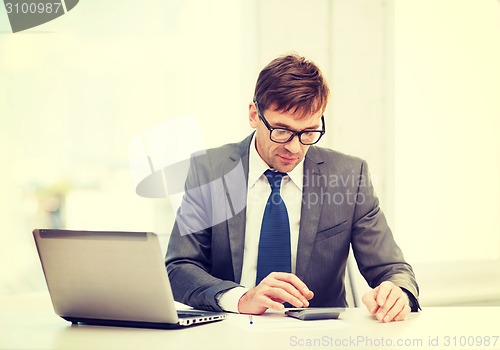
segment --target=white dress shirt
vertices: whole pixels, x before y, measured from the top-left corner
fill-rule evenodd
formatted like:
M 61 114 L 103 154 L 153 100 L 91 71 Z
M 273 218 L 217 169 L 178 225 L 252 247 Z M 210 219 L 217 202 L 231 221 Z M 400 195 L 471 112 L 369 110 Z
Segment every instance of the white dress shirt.
M 255 286 L 257 269 L 258 249 L 262 221 L 266 204 L 271 191 L 270 185 L 264 173 L 269 167 L 263 160 L 257 152 L 255 142 L 255 134 L 250 144 L 249 157 L 248 192 L 247 197 L 245 237 L 242 273 L 240 284 L 246 288 L 237 287 L 221 294 L 218 300 L 218 304 L 223 310 L 233 312 L 238 312 L 238 302 L 242 295 L 249 289 Z M 287 209 L 290 222 L 292 273 L 295 273 L 298 240 L 300 221 L 302 198 L 303 176 L 303 160 L 286 176 L 282 179 L 280 192 Z

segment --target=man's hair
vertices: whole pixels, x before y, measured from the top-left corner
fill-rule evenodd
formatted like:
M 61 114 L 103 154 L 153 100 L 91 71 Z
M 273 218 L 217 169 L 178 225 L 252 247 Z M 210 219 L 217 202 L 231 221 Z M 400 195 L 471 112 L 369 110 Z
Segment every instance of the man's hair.
M 271 107 L 280 112 L 287 112 L 298 113 L 302 118 L 313 114 L 319 111 L 324 112 L 328 101 L 329 93 L 329 87 L 320 69 L 312 62 L 301 56 L 293 54 L 278 57 L 272 61 L 261 71 L 257 80 L 254 96 L 254 101 L 258 102 L 260 108 L 262 112 Z

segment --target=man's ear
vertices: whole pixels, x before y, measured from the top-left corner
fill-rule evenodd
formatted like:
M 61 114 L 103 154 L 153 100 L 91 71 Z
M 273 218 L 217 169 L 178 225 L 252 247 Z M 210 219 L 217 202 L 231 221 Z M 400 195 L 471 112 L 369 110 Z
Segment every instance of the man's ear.
M 258 112 L 254 102 L 250 102 L 252 103 L 249 103 L 249 122 L 250 126 L 254 129 L 257 128 L 258 122 L 259 121 Z

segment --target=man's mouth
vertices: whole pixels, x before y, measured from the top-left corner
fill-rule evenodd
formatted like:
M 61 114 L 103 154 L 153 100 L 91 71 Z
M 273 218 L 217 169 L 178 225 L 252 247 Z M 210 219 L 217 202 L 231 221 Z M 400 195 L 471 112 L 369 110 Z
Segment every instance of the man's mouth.
M 278 158 L 279 157 L 286 162 L 293 162 L 297 160 L 299 158 L 295 157 L 292 157 L 278 154 Z

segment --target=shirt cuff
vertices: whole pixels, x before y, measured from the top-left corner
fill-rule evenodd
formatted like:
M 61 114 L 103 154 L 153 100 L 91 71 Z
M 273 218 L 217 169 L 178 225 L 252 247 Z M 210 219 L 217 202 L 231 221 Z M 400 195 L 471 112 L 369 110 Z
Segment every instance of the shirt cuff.
M 239 313 L 238 307 L 238 303 L 240 299 L 249 289 L 242 287 L 235 287 L 221 293 L 217 297 L 217 302 L 220 308 L 227 312 Z
M 401 287 L 401 288 L 406 295 L 409 301 L 409 305 L 411 309 L 412 312 L 417 312 L 422 309 L 421 308 L 419 304 L 418 299 L 410 292 L 406 289 Z

